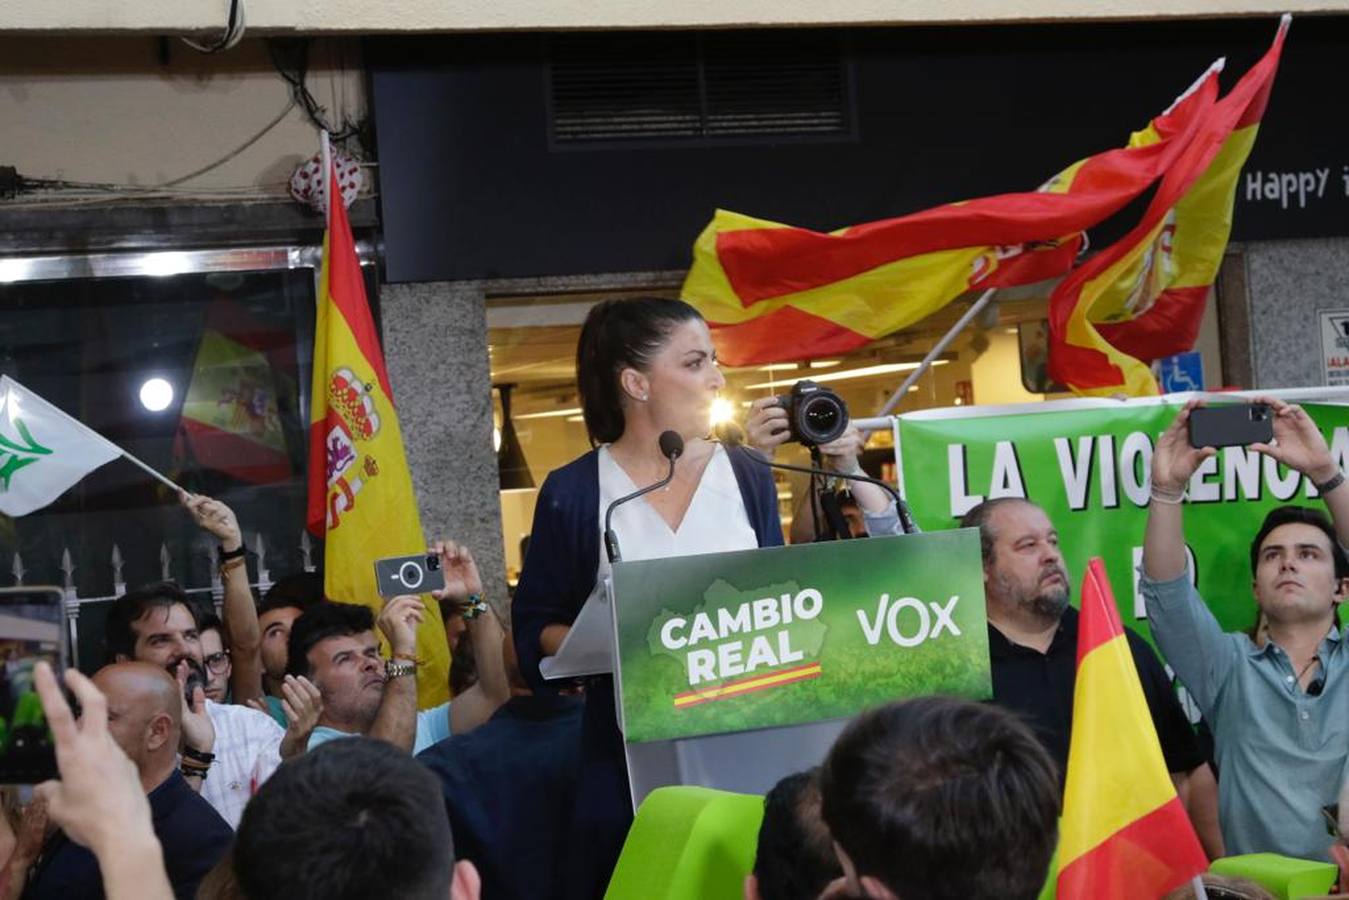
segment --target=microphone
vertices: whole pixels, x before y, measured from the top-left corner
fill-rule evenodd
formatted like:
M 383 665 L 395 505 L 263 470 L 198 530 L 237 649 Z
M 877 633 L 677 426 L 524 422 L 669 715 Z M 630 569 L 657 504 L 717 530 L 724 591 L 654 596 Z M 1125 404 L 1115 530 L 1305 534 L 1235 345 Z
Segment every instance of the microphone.
M 884 481 L 864 475 L 845 474 L 815 467 L 798 466 L 770 461 L 757 450 L 744 444 L 730 435 L 725 435 L 721 442 L 727 447 L 740 447 L 745 450 L 749 458 L 767 467 L 825 477 L 841 478 L 846 480 L 862 482 L 874 485 L 886 491 L 895 501 L 901 529 L 906 534 L 914 534 L 920 532 L 911 515 L 909 508 L 896 489 Z
M 616 508 L 621 505 L 665 486 L 669 484 L 673 478 L 676 460 L 684 452 L 684 440 L 676 431 L 668 430 L 661 433 L 658 442 L 662 455 L 669 460 L 669 470 L 665 478 L 653 484 L 617 499 L 610 503 L 606 510 L 605 519 L 604 540 L 607 557 L 611 564 L 622 560 L 617 537 L 611 526 L 612 516 Z

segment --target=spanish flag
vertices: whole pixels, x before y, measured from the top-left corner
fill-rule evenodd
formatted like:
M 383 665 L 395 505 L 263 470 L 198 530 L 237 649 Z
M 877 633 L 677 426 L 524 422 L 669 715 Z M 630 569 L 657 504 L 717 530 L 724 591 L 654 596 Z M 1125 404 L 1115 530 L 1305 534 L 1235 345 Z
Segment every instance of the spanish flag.
M 330 198 L 319 285 L 312 382 L 309 461 L 308 529 L 325 540 L 325 594 L 333 600 L 370 606 L 377 614 L 384 604 L 376 588 L 374 563 L 377 559 L 425 552 L 426 546 L 385 363 L 370 310 L 349 221 L 335 182 L 333 167 L 328 163 Z M 424 708 L 447 701 L 450 655 L 437 603 L 429 602 L 418 635 L 418 704 Z
M 831 355 L 852 350 L 922 319 L 967 291 L 1031 283 L 1059 276 L 1070 269 L 1082 245 L 1082 232 L 1109 217 L 1145 191 L 1176 160 L 1187 138 L 1210 112 L 1218 94 L 1216 72 L 1210 71 L 1156 120 L 1158 139 L 1145 145 L 1116 148 L 1076 162 L 1047 181 L 1038 191 L 994 196 L 945 205 L 898 218 L 823 233 L 720 210 L 694 243 L 693 263 L 681 293 L 708 321 L 722 361 L 739 366 Z
M 1103 564 L 1096 557 L 1089 563 L 1082 590 L 1072 728 L 1058 858 L 1057 897 L 1102 899 L 1159 897 L 1207 870 L 1208 861 L 1170 779 L 1158 739 Z
M 1124 237 L 1090 259 L 1061 282 L 1050 299 L 1050 374 L 1080 394 L 1106 395 L 1120 392 L 1135 396 L 1158 394 L 1157 384 L 1145 362 L 1190 349 L 1196 339 L 1205 304 L 1229 238 L 1239 175 L 1252 147 L 1272 87 L 1290 18 L 1284 15 L 1270 50 L 1213 109 L 1206 121 L 1187 138 L 1183 154 L 1165 174 L 1141 222 Z M 1130 147 L 1148 146 L 1167 139 L 1156 122 L 1131 137 Z

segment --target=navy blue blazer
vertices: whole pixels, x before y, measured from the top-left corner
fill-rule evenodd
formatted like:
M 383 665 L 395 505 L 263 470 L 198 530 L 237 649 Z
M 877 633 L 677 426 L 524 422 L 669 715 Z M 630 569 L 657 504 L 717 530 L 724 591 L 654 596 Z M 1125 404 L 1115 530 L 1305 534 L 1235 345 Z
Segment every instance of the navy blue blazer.
M 536 690 L 545 686 L 538 668 L 542 655 L 538 640 L 545 625 L 572 623 L 594 587 L 600 554 L 598 450 L 593 450 L 550 474 L 539 492 L 528 549 L 512 604 L 512 626 L 521 672 Z M 744 507 L 761 547 L 783 545 L 776 490 L 770 469 L 748 458 L 749 451 L 741 447 L 725 448 L 741 493 Z
M 600 559 L 600 529 L 598 451 L 592 451 L 548 475 L 539 493 L 527 555 L 512 604 L 512 624 L 521 673 L 538 690 L 546 686 L 538 668 L 542 653 L 538 639 L 547 624 L 572 624 L 594 586 Z M 576 803 L 566 837 L 565 900 L 591 900 L 602 897 L 633 817 L 622 739 L 616 722 L 612 675 L 590 679 L 585 690 Z M 783 544 L 775 487 L 769 468 L 751 460 L 744 448 L 726 448 L 746 512 L 761 547 Z

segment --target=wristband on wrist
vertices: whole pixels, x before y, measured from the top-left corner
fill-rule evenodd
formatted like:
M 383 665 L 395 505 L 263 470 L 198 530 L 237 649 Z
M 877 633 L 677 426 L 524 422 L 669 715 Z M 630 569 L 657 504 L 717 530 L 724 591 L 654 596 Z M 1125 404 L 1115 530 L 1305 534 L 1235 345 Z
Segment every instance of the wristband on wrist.
M 204 782 L 208 776 L 208 772 L 207 768 L 201 767 L 194 767 L 184 763 L 180 765 L 180 771 L 184 778 L 199 778 Z
M 181 750 L 182 757 L 186 760 L 190 760 L 204 766 L 209 766 L 215 760 L 215 755 L 210 752 L 200 751 L 185 744 Z
M 1319 494 L 1323 496 L 1341 486 L 1346 481 L 1345 476 L 1342 472 L 1338 472 L 1328 480 L 1315 486 Z
M 477 618 L 488 611 L 488 606 L 483 600 L 481 594 L 468 594 L 466 605 L 462 609 L 461 613 L 462 617 L 465 621 L 470 621 Z
M 1157 502 L 1170 505 L 1180 505 L 1184 501 L 1187 491 L 1183 488 L 1179 490 L 1169 490 L 1164 488 L 1160 488 L 1154 485 L 1150 485 L 1150 499 Z
M 243 558 L 247 552 L 246 548 L 241 541 L 239 548 L 229 551 L 225 551 L 222 546 L 218 548 L 218 560 L 222 565 L 231 560 Z

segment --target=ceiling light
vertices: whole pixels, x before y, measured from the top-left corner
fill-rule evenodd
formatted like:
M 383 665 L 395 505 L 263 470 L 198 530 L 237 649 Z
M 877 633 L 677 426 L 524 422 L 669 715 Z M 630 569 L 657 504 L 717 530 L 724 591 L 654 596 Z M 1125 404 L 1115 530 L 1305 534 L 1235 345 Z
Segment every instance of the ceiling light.
M 809 362 L 809 367 L 812 369 L 818 369 L 831 368 L 840 365 L 843 361 L 840 359 L 833 359 L 829 360 L 814 360 Z
M 580 407 L 525 414 L 516 415 L 514 418 L 518 420 L 535 419 L 551 417 L 565 417 L 574 416 L 582 414 L 582 409 Z
M 139 392 L 140 403 L 150 412 L 160 412 L 168 408 L 172 402 L 174 394 L 173 386 L 166 380 L 158 377 L 147 379 L 142 385 Z
M 812 381 L 820 383 L 878 376 L 914 370 L 921 364 L 916 362 L 902 363 L 884 364 L 829 373 L 811 377 Z M 778 386 L 781 382 L 770 381 L 756 384 L 748 385 L 746 389 L 769 388 Z M 933 361 L 932 366 L 944 365 L 949 361 L 940 359 Z

